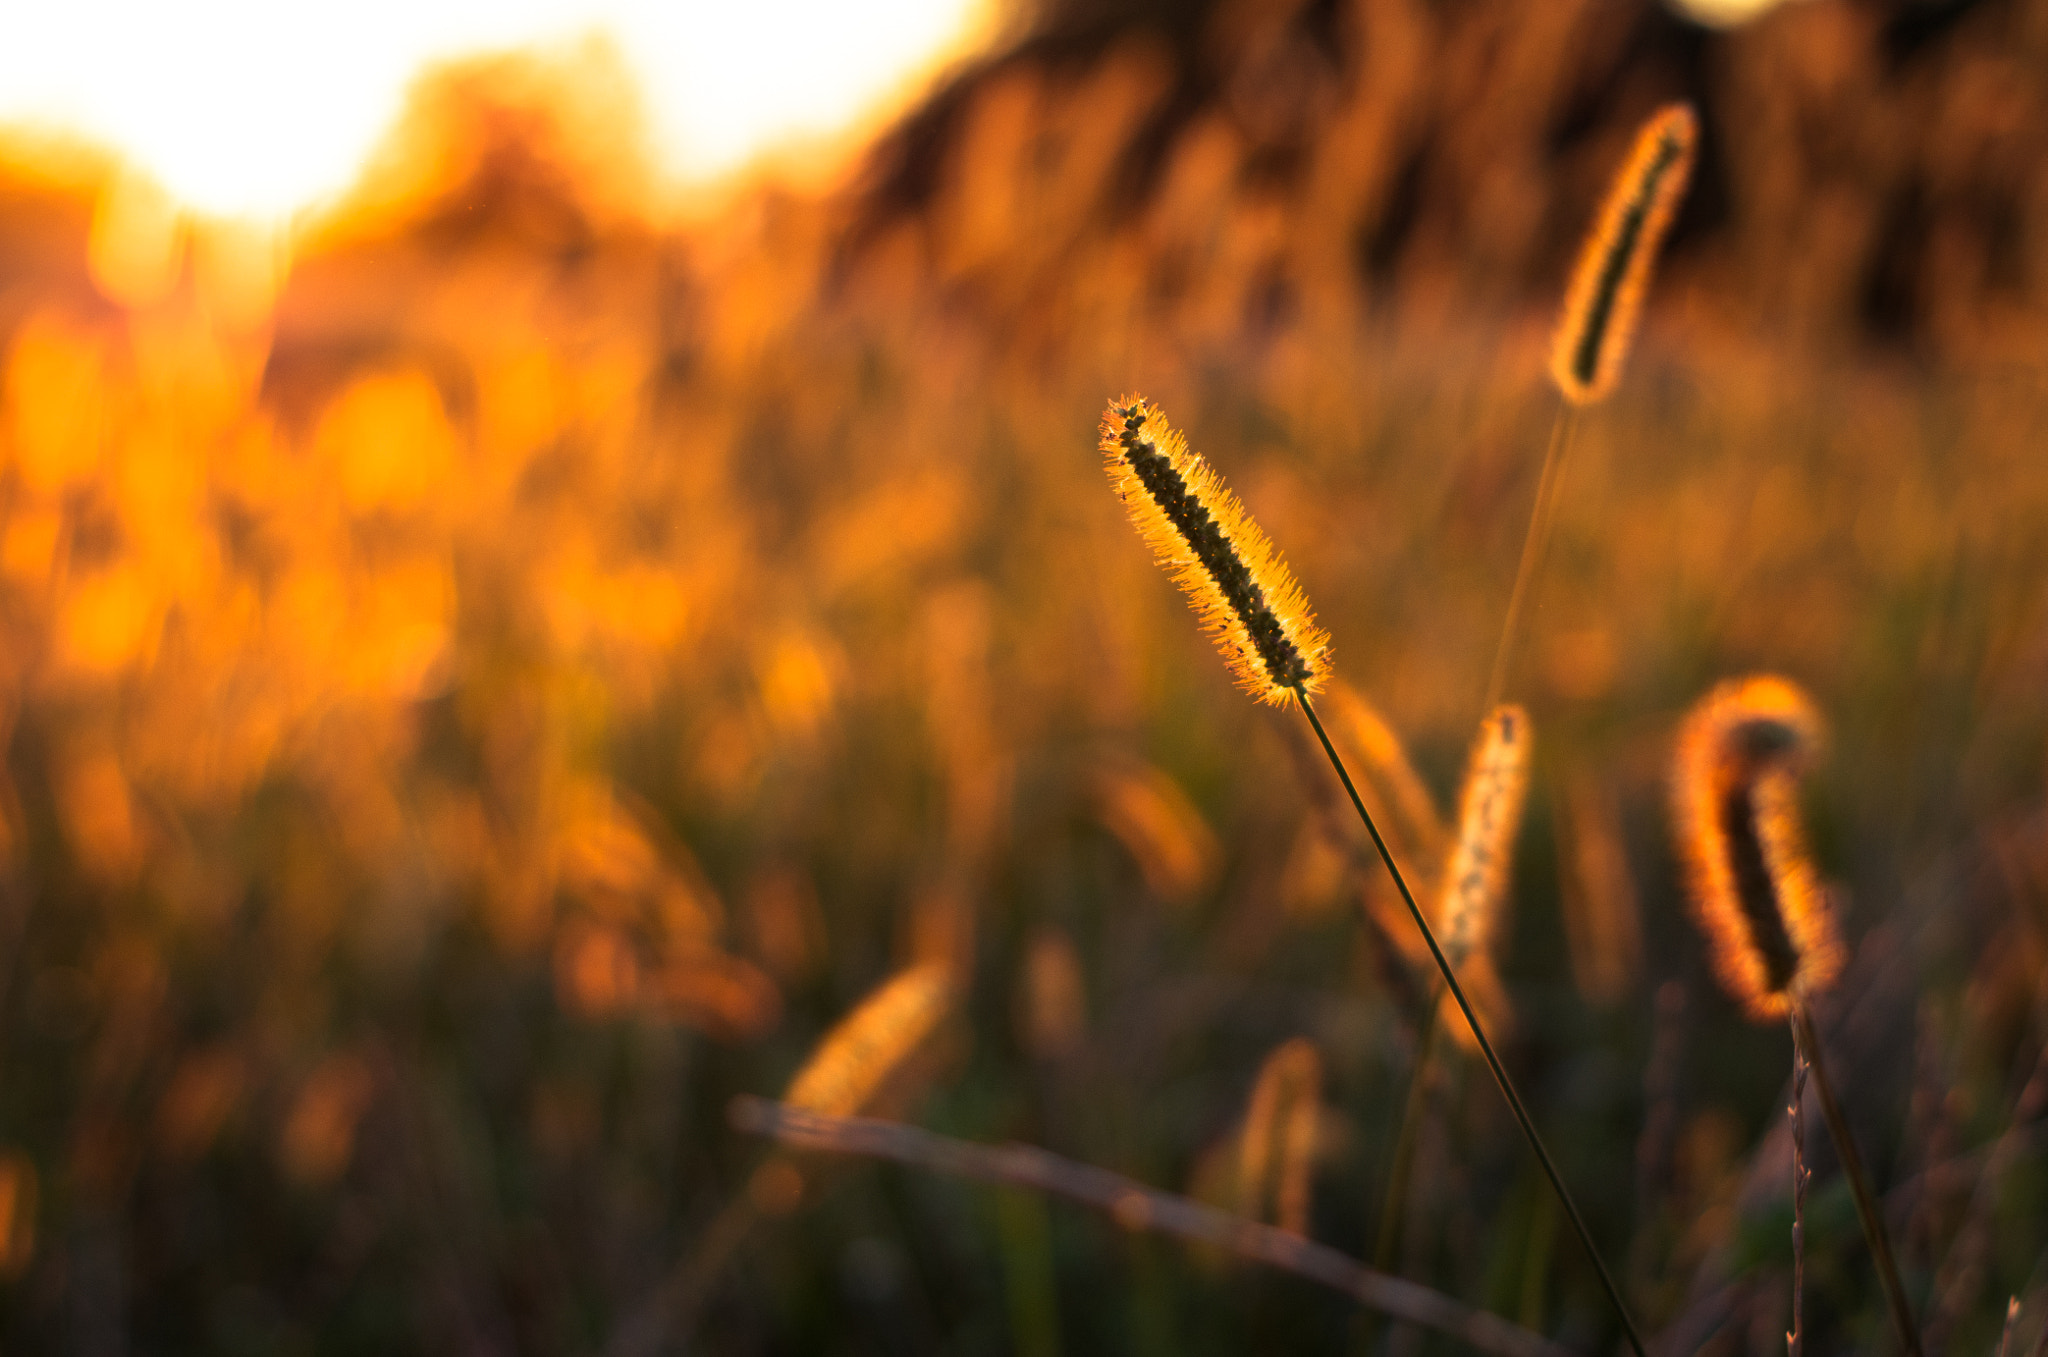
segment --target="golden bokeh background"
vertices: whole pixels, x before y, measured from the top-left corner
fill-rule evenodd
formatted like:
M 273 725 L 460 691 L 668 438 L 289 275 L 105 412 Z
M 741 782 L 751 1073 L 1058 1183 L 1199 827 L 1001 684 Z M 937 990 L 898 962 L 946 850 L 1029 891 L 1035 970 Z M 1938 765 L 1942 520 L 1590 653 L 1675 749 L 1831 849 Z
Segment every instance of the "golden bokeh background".
M 1853 956 L 1823 1015 L 1921 1312 L 1962 1350 L 1992 1351 L 2011 1295 L 2025 1343 L 2048 1321 L 2048 1182 L 2040 1152 L 2048 964 L 2048 3 L 1803 0 L 1718 30 L 1645 3 L 1222 2 L 1188 6 L 1048 5 L 845 162 L 673 199 L 603 50 L 471 59 L 433 75 L 348 199 L 283 235 L 188 215 L 110 155 L 19 136 L 0 147 L 0 1345 L 28 1352 L 616 1351 L 750 1181 L 760 1216 L 695 1313 L 656 1335 L 722 1352 L 1418 1350 L 1346 1302 L 1037 1202 L 891 1169 L 768 1174 L 723 1117 L 733 1093 L 775 1093 L 830 1024 L 905 963 L 945 959 L 967 980 L 947 1056 L 905 1114 L 975 1140 L 1019 1139 L 1215 1200 L 1263 1052 L 1307 1036 L 1325 1063 L 1311 1232 L 1368 1254 L 1413 1049 L 1410 964 L 1359 922 L 1390 902 L 1327 841 L 1286 721 L 1238 695 L 1104 490 L 1093 430 L 1106 397 L 1141 389 L 1223 470 L 1302 577 L 1361 709 L 1354 748 L 1396 738 L 1414 755 L 1409 848 L 1454 801 L 1556 400 L 1542 376 L 1551 312 L 1580 232 L 1642 117 L 1674 97 L 1700 106 L 1703 153 L 1619 393 L 1581 419 L 1514 694 L 1536 726 L 1536 775 L 1493 985 L 1515 1069 L 1645 1321 L 1677 1351 L 1743 1352 L 1782 1341 L 1789 1284 L 1785 1033 L 1750 1027 L 1712 985 L 1679 903 L 1662 790 L 1677 716 L 1719 678 L 1768 668 L 1805 684 L 1833 729 L 1808 807 Z M 1612 1337 L 1600 1293 L 1478 1066 L 1448 1058 L 1394 1267 L 1587 1350 Z M 1807 1232 L 1813 1352 L 1873 1351 L 1884 1313 L 1838 1180 L 1821 1175 Z

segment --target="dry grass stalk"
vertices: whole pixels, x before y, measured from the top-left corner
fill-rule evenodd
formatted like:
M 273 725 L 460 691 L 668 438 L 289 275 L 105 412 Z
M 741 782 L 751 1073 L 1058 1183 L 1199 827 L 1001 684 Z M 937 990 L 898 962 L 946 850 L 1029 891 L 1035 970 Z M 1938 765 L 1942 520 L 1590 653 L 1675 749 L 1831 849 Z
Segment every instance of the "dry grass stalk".
M 1795 1033 L 1792 1084 L 1788 1113 L 1790 1118 L 1793 1156 L 1792 1285 L 1792 1326 L 1787 1335 L 1788 1357 L 1801 1357 L 1804 1341 L 1804 1222 L 1807 1184 L 1811 1176 L 1805 1162 L 1805 1121 L 1803 1107 L 1808 1067 Z
M 1390 1316 L 1448 1335 L 1479 1351 L 1506 1357 L 1567 1357 L 1570 1351 L 1510 1322 L 1412 1282 L 1365 1267 L 1338 1251 L 1285 1231 L 1150 1188 L 1108 1170 L 1067 1160 L 1035 1147 L 1020 1145 L 979 1145 L 933 1134 L 917 1127 L 883 1120 L 829 1116 L 744 1096 L 733 1102 L 729 1120 L 740 1131 L 771 1137 L 787 1147 L 873 1158 L 1000 1185 L 1035 1189 L 1101 1209 L 1124 1228 L 1168 1234 L 1287 1271 L 1332 1288 Z
M 1328 635 L 1315 625 L 1306 598 L 1280 555 L 1221 478 L 1149 404 L 1134 395 L 1112 402 L 1102 420 L 1100 444 L 1113 488 L 1154 553 L 1186 595 L 1242 688 L 1265 702 L 1284 705 L 1295 690 L 1319 691 L 1328 673 Z
M 1568 290 L 1553 345 L 1550 373 L 1567 401 L 1577 405 L 1593 404 L 1609 393 L 1617 381 L 1637 320 L 1658 247 L 1670 225 L 1690 174 L 1698 133 L 1697 119 L 1689 104 L 1677 103 L 1662 107 L 1639 132 L 1630 157 L 1614 181 L 1582 250 Z
M 1490 672 L 1483 708 L 1490 711 L 1503 697 L 1520 632 L 1521 614 L 1546 552 L 1557 499 L 1557 489 L 1573 429 L 1573 407 L 1568 402 L 1560 406 L 1546 447 L 1529 522 Z
M 1824 990 L 1840 970 L 1841 952 L 1829 903 L 1806 853 L 1796 813 L 1796 780 L 1816 754 L 1822 732 L 1821 719 L 1804 693 L 1788 681 L 1771 675 L 1723 682 L 1691 710 L 1680 732 L 1672 787 L 1673 811 L 1695 920 L 1710 941 L 1713 968 L 1724 989 L 1757 1021 L 1784 1017 L 1798 998 Z
M 1907 1354 L 1920 1357 L 1922 1346 L 1877 1201 L 1825 1063 L 1811 1012 L 1803 997 L 1797 997 L 1789 1009 L 1794 1037 L 1808 1068 L 1846 1179 L 1849 1183 L 1861 1226 L 1877 1266 L 1896 1334 Z
M 1310 1191 L 1322 1078 L 1322 1059 L 1312 1041 L 1296 1037 L 1275 1048 L 1262 1063 L 1249 1100 L 1240 1145 L 1238 1181 L 1240 1213 L 1254 1220 L 1263 1217 L 1268 1189 L 1271 1185 L 1272 1219 L 1279 1228 L 1299 1235 L 1307 1235 Z

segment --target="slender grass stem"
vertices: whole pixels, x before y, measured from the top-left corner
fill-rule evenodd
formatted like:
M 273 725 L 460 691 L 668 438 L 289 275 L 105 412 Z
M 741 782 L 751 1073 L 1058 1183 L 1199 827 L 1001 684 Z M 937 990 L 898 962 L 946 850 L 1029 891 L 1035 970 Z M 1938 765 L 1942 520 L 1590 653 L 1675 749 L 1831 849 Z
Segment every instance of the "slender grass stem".
M 1646 1357 L 1643 1341 L 1615 1282 L 1591 1238 L 1589 1230 L 1511 1080 L 1498 1057 L 1404 877 L 1358 793 L 1345 766 L 1317 716 L 1305 690 L 1297 685 L 1293 693 L 1320 741 L 1434 959 L 1446 985 L 1465 1018 L 1495 1080 L 1570 1219 L 1607 1292 L 1637 1357 Z
M 1482 713 L 1490 713 L 1503 697 L 1519 629 L 1521 613 L 1546 551 L 1555 509 L 1556 489 L 1573 428 L 1575 407 L 1561 399 L 1545 454 L 1518 567 L 1490 675 Z
M 1838 1157 L 1848 1180 L 1865 1237 L 1874 1255 L 1896 1332 L 1907 1354 L 1920 1357 L 1922 1346 L 1876 1200 L 1826 1068 L 1810 1011 L 1802 998 L 1794 998 L 1790 1012 L 1793 1034 L 1805 1057 Z
M 1803 1311 L 1804 1251 L 1804 1210 L 1809 1173 L 1805 1163 L 1805 1131 L 1804 1100 L 1808 1065 L 1795 1026 L 1793 1070 L 1789 1110 L 1793 1155 L 1792 1293 L 1792 1325 L 1788 1335 L 1788 1357 L 1801 1357 L 1804 1341 Z

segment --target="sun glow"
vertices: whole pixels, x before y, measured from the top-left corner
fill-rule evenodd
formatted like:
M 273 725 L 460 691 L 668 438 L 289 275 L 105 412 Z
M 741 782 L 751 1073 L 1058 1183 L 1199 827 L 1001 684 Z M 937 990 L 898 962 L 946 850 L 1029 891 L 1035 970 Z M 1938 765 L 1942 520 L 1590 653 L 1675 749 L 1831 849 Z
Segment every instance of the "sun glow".
M 612 40 L 636 77 L 658 149 L 669 171 L 684 180 L 713 177 L 782 142 L 831 132 L 863 114 L 977 34 L 988 9 L 976 0 L 904 0 L 859 6 L 807 0 L 668 0 L 362 0 L 347 6 L 278 4 L 273 0 L 192 0 L 173 6 L 134 0 L 70 0 L 63 4 L 12 7 L 0 22 L 0 122 L 73 132 L 113 145 L 189 206 L 219 214 L 285 215 L 344 190 L 400 111 L 407 87 L 424 65 L 485 50 L 573 41 L 595 33 Z

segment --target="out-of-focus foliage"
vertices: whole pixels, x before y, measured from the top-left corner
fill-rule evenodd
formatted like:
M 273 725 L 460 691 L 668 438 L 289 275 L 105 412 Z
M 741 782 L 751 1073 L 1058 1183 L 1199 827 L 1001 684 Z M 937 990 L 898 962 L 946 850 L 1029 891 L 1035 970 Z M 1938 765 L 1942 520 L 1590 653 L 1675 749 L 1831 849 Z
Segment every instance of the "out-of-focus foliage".
M 908 963 L 954 966 L 963 1008 L 920 1118 L 974 1139 L 1022 1138 L 1177 1190 L 1222 1191 L 1261 1059 L 1297 1035 L 1323 1053 L 1309 1232 L 1371 1254 L 1413 1051 L 1415 984 L 1359 918 L 1388 900 L 1326 840 L 1286 722 L 1238 695 L 1104 488 L 1092 430 L 1107 395 L 1143 389 L 1221 466 L 1304 580 L 1345 676 L 1406 739 L 1444 814 L 1473 728 L 1555 397 L 1541 376 L 1550 309 L 1575 237 L 1643 110 L 1688 94 L 1703 107 L 1701 171 L 1621 391 L 1579 422 L 1549 564 L 1514 684 L 1537 730 L 1529 812 L 1495 957 L 1512 1063 L 1644 1319 L 1684 1351 L 1775 1343 L 1789 1312 L 1788 1040 L 1719 997 L 1683 918 L 1660 806 L 1675 717 L 1718 677 L 1763 667 L 1797 676 L 1836 732 L 1809 806 L 1854 953 L 1822 1022 L 1922 1310 L 1983 1352 L 2016 1293 L 2026 1342 L 2048 1319 L 2048 1180 L 2020 1090 L 2048 1032 L 2048 806 L 2041 800 L 2048 645 L 2048 6 L 1792 3 L 1748 28 L 1708 36 L 1646 6 L 1359 3 L 1049 23 L 938 93 L 836 188 L 750 184 L 678 205 L 653 189 L 615 70 L 521 59 L 476 62 L 430 82 L 357 195 L 282 241 L 183 217 L 122 168 L 74 149 L 9 142 L 0 185 L 0 1345 L 79 1352 L 596 1351 L 682 1282 L 704 1289 L 694 1333 L 715 1351 L 1409 1351 L 1346 1302 L 1034 1202 L 899 1171 L 762 1162 L 722 1121 L 731 1094 L 778 1092 L 823 1032 Z M 1612 1322 L 1491 1087 L 1447 1044 L 1390 1266 L 1592 1350 Z M 1814 1352 L 1870 1350 L 1883 1312 L 1840 1180 L 1810 1134 L 1809 1314 Z M 738 1253 L 700 1276 L 714 1235 Z

